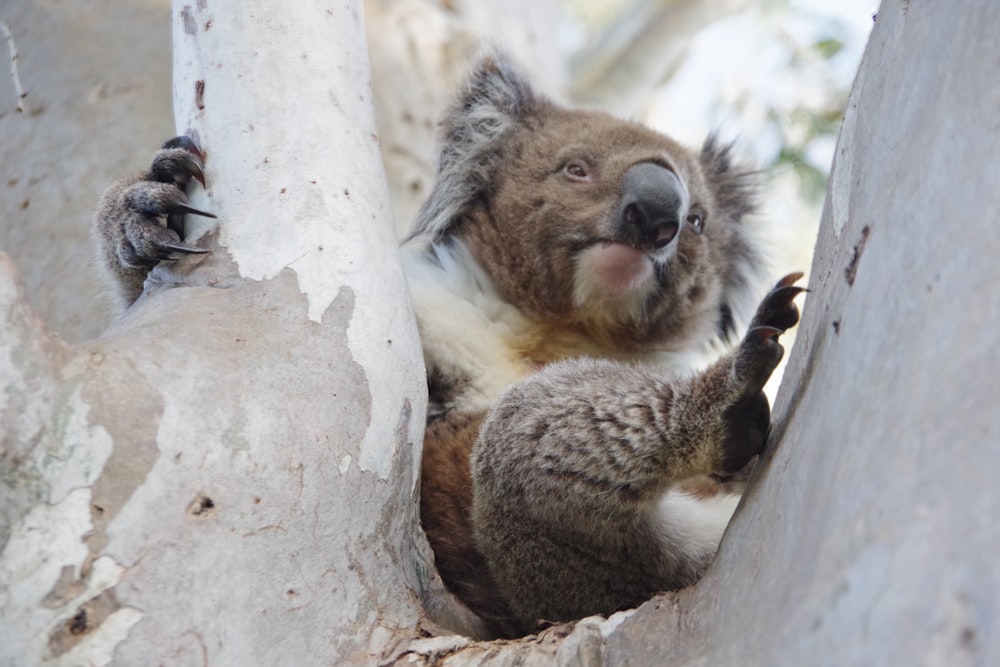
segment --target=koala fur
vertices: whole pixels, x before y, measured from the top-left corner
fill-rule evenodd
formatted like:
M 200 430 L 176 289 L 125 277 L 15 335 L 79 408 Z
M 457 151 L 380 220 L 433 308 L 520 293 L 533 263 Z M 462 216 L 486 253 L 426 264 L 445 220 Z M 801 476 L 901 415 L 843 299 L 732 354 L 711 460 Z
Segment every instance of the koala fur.
M 539 94 L 499 55 L 480 60 L 444 120 L 437 180 L 404 247 L 404 264 L 416 307 L 428 372 L 430 403 L 422 466 L 421 517 L 446 586 L 502 636 L 528 633 L 539 619 L 562 621 L 634 606 L 658 591 L 677 589 L 695 582 L 709 565 L 739 497 L 741 483 L 728 481 L 761 449 L 769 426 L 769 409 L 761 389 L 782 354 L 776 335 L 796 322 L 794 275 L 779 285 L 758 312 L 751 335 L 701 375 L 692 370 L 708 352 L 734 340 L 737 323 L 750 320 L 764 269 L 764 240 L 752 224 L 754 177 L 732 165 L 730 150 L 711 139 L 695 152 L 648 128 L 595 111 L 563 108 Z
M 445 586 L 498 637 L 529 633 L 540 619 L 559 621 L 634 606 L 657 592 L 695 583 L 711 562 L 742 487 L 739 474 L 761 449 L 769 428 L 769 407 L 761 389 L 782 355 L 777 336 L 797 322 L 795 274 L 784 279 L 752 313 L 760 293 L 765 241 L 746 217 L 753 209 L 753 177 L 733 165 L 729 148 L 708 139 L 700 151 L 689 150 L 659 132 L 599 112 L 564 108 L 535 92 L 500 54 L 482 58 L 444 120 L 437 180 L 401 250 L 424 348 L 430 398 L 421 471 L 421 518 Z M 204 252 L 181 241 L 183 213 L 211 214 L 191 208 L 181 190 L 193 178 L 203 182 L 200 153 L 192 141 L 181 136 L 166 143 L 146 172 L 108 188 L 95 215 L 95 235 L 106 272 L 118 287 L 123 308 L 138 297 L 148 268 L 176 253 Z M 700 373 L 694 370 L 707 353 L 735 342 L 737 325 L 750 321 L 750 330 L 735 348 Z

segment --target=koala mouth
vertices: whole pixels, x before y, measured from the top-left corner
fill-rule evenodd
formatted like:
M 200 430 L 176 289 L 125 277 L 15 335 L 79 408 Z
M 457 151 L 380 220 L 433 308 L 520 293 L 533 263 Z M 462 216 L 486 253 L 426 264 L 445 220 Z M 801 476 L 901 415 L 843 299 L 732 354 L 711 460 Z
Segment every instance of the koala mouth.
M 628 247 L 640 252 L 650 255 L 658 254 L 658 252 L 669 245 L 675 234 L 671 234 L 661 233 L 657 238 L 651 241 L 638 242 L 624 239 L 614 239 L 606 241 L 601 241 L 601 243 L 608 243 L 628 246 Z
M 600 284 L 608 295 L 622 295 L 647 286 L 654 277 L 654 252 L 666 246 L 653 243 L 638 244 L 615 240 L 602 240 L 596 242 L 583 252 L 579 265 L 579 269 Z
M 630 238 L 617 235 L 609 238 L 601 238 L 594 241 L 591 246 L 605 246 L 614 245 L 626 247 L 633 251 L 643 254 L 653 261 L 660 261 L 664 256 L 664 251 L 677 236 L 676 228 L 664 228 L 659 229 L 656 237 L 640 239 Z

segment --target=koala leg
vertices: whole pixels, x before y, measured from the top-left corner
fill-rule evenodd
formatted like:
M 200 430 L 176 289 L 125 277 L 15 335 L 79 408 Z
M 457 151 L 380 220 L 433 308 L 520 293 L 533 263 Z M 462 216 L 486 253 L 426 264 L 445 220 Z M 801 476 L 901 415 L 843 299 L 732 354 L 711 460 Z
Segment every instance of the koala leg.
M 504 598 L 526 629 L 540 618 L 563 621 L 634 606 L 661 590 L 673 590 L 695 583 L 714 556 L 714 545 L 706 553 L 678 543 L 684 535 L 665 534 L 655 518 L 658 500 L 677 482 L 708 473 L 735 473 L 762 449 L 770 429 L 769 403 L 761 390 L 783 354 L 778 335 L 799 321 L 794 299 L 803 289 L 793 284 L 802 274 L 787 275 L 764 299 L 738 348 L 692 379 L 663 378 L 655 368 L 628 365 L 605 360 L 579 360 L 554 364 L 513 386 L 499 401 L 485 421 L 472 454 L 474 530 L 476 541 Z
M 149 169 L 117 182 L 107 189 L 102 196 L 95 214 L 93 228 L 101 266 L 117 292 L 119 310 L 127 307 L 141 294 L 144 280 L 150 269 L 159 261 L 171 260 L 173 253 L 195 254 L 209 251 L 182 242 L 184 214 L 188 213 L 215 218 L 214 214 L 192 207 L 183 189 L 193 179 L 204 185 L 203 163 L 200 150 L 190 138 L 181 136 L 168 140 L 156 154 Z

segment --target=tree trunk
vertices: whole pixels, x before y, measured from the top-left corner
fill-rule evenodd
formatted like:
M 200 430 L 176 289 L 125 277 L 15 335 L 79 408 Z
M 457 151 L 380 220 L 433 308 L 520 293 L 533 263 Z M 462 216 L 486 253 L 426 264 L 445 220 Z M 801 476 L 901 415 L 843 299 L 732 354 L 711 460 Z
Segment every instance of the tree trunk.
M 374 125 L 360 2 L 274 8 L 178 2 L 174 7 L 177 130 L 196 137 L 207 152 L 208 192 L 193 193 L 196 204 L 219 214 L 219 232 L 200 228 L 211 257 L 156 267 L 143 297 L 102 339 L 70 349 L 50 339 L 23 300 L 6 261 L 0 293 L 7 316 L 0 331 L 0 365 L 7 392 L 0 394 L 3 447 L 0 660 L 2 665 L 131 665 L 368 664 L 403 632 L 412 635 L 422 615 L 419 598 L 433 571 L 417 517 L 417 474 L 425 407 L 425 383 L 419 344 L 396 251 Z

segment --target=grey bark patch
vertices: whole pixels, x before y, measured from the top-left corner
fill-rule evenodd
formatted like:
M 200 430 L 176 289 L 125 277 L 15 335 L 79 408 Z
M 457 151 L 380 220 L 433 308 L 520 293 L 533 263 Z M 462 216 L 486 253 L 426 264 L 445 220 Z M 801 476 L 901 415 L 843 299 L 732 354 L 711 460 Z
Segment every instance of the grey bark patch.
M 197 23 L 194 17 L 190 6 L 185 6 L 182 11 L 182 17 L 184 25 L 184 32 L 191 35 L 195 35 L 197 31 Z

